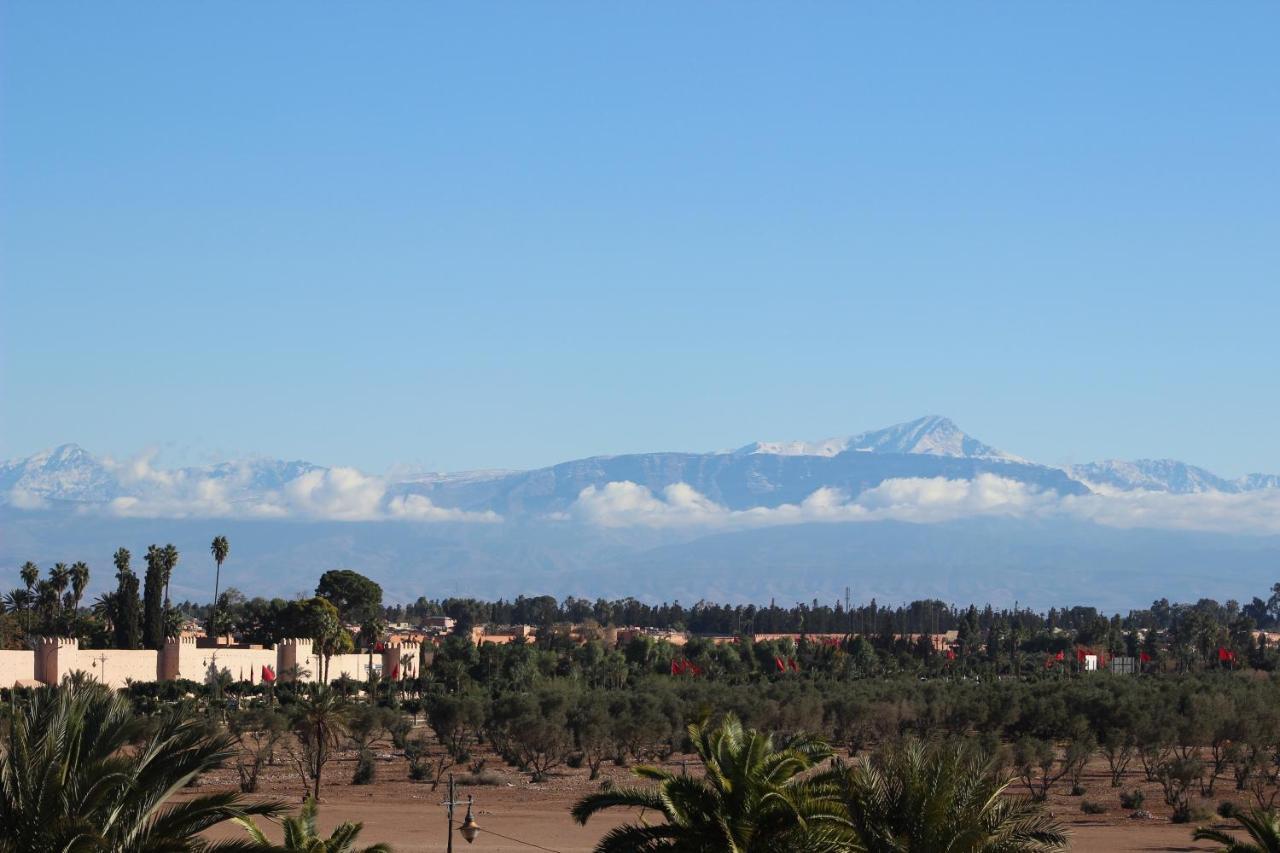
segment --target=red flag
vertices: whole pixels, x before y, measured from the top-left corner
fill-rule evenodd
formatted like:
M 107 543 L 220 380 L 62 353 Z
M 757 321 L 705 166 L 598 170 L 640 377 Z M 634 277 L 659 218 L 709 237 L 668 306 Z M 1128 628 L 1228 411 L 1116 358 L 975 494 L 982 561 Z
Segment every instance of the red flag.
M 262 668 L 261 678 L 264 683 L 273 683 L 276 679 L 276 675 L 272 667 L 267 665 L 263 665 Z
M 1086 649 L 1077 649 L 1077 661 L 1081 663 L 1085 661 L 1087 653 Z
M 948 648 L 946 652 L 946 658 L 949 660 L 956 660 L 956 655 L 953 649 Z
M 775 656 L 775 664 L 779 672 L 786 672 L 786 665 L 780 657 Z
M 1232 651 L 1224 647 L 1219 647 L 1218 652 L 1218 657 L 1221 662 L 1231 662 L 1235 660 L 1235 653 Z
M 392 680 L 397 680 L 400 676 L 400 669 L 398 664 L 394 664 L 391 675 Z
M 1054 660 L 1060 662 L 1065 662 L 1065 651 L 1058 651 L 1054 657 Z
M 695 664 L 689 661 L 689 666 L 694 676 L 699 676 L 703 675 L 703 670 Z
M 799 672 L 799 666 L 797 662 L 794 658 L 790 658 L 792 659 L 788 659 L 788 664 L 792 671 Z
M 1148 663 L 1152 661 L 1152 658 L 1150 654 L 1144 651 L 1140 653 L 1140 663 Z
M 676 660 L 672 659 L 670 663 L 670 675 L 674 676 L 679 674 L 679 666 Z
M 380 641 L 375 643 L 373 651 L 377 652 L 383 652 L 385 648 L 384 644 Z

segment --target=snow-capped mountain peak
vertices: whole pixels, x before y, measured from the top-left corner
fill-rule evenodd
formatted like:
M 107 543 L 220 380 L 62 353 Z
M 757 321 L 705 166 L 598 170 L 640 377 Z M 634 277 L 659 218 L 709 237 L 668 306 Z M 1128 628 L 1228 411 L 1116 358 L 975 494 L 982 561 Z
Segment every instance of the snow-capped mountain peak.
M 833 438 L 815 442 L 796 441 L 790 442 L 755 442 L 737 451 L 739 455 L 760 454 L 787 456 L 816 456 L 829 457 L 850 451 L 890 454 L 921 454 L 949 457 L 1025 461 L 975 439 L 962 431 L 948 417 L 929 415 L 907 422 L 842 438 Z

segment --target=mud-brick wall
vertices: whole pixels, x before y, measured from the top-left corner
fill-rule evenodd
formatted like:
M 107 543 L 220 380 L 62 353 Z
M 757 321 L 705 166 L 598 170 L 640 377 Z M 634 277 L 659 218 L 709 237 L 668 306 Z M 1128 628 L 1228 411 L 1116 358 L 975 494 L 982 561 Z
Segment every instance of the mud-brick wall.
M 328 666 L 329 682 L 334 681 L 344 676 L 362 681 L 368 678 L 368 673 L 370 657 L 367 653 L 355 654 L 335 655 L 330 658 Z M 382 654 L 373 654 L 372 659 L 375 671 L 380 671 L 382 664 Z M 312 680 L 318 681 L 320 673 L 318 668 L 312 670 Z
M 0 687 L 11 688 L 18 680 L 33 680 L 35 676 L 35 653 L 29 650 L 0 650 Z
M 276 649 L 203 648 L 199 650 L 201 664 L 206 674 L 211 664 L 219 670 L 226 670 L 235 681 L 249 681 L 256 684 L 261 683 L 262 667 L 267 666 L 274 670 L 277 666 L 277 653 Z
M 141 682 L 154 682 L 157 678 L 157 653 L 153 650 L 107 650 L 77 649 L 74 668 L 87 673 L 96 680 L 112 687 L 124 687 L 128 681 Z

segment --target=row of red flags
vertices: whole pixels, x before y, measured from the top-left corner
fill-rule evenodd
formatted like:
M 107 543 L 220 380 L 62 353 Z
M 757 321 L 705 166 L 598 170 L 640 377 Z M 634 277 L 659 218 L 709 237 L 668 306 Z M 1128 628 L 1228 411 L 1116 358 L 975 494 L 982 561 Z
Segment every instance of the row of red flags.
M 277 680 L 277 676 L 273 668 L 268 665 L 262 665 L 261 678 L 262 682 L 270 684 Z M 400 676 L 400 668 L 398 664 L 394 664 L 391 673 L 391 680 L 397 680 Z M 675 673 L 673 667 L 673 675 Z
M 672 659 L 670 666 L 670 674 L 674 676 L 677 675 L 685 675 L 700 676 L 704 674 L 703 670 L 691 661 L 687 659 Z

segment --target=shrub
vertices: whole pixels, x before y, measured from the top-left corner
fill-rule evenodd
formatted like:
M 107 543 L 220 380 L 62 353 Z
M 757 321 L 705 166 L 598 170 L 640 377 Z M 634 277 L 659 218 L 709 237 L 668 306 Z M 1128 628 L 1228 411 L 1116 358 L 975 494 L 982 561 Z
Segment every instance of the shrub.
M 1081 800 L 1081 811 L 1086 814 L 1094 815 L 1105 814 L 1109 809 L 1103 804 L 1086 799 Z
M 1195 823 L 1202 822 L 1210 818 L 1211 814 L 1204 809 L 1184 803 L 1176 806 L 1170 818 L 1172 823 Z
M 365 785 L 370 784 L 374 781 L 376 773 L 376 765 L 372 751 L 366 749 L 360 751 L 355 771 L 350 784 L 357 785 Z
M 1217 814 L 1225 819 L 1231 819 L 1236 815 L 1237 809 L 1234 803 L 1228 800 L 1223 800 L 1217 807 Z
M 1134 789 L 1129 792 L 1122 792 L 1119 797 L 1121 808 L 1132 810 L 1137 810 L 1143 807 L 1145 799 L 1144 792 L 1140 789 Z
M 1070 792 L 1071 796 L 1082 796 L 1086 793 L 1087 789 L 1083 786 L 1079 784 L 1074 784 L 1072 787 Z
M 459 775 L 456 780 L 457 784 L 467 786 L 497 786 L 501 784 L 501 778 L 497 773 L 490 771 L 482 771 L 477 773 L 467 773 Z

